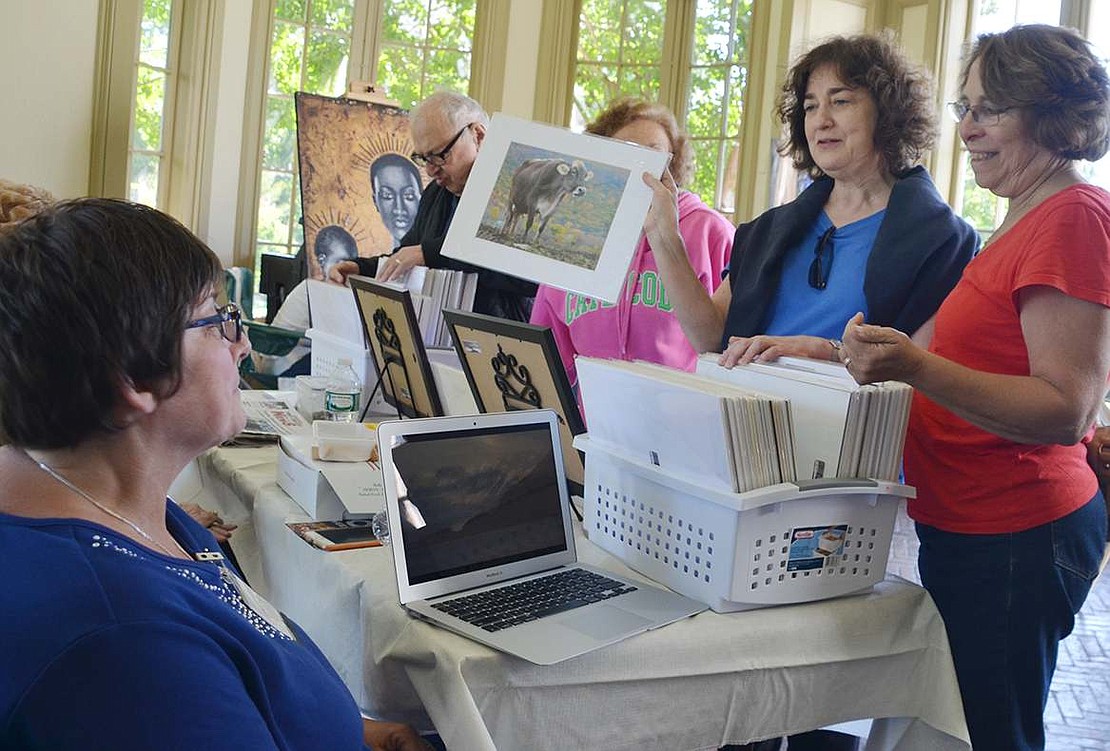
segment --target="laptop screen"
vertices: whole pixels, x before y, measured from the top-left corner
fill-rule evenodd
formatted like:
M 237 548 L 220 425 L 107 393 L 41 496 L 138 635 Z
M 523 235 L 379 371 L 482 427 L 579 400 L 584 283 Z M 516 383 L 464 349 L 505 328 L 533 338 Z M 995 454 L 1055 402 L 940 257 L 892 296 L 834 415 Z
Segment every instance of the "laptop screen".
M 563 513 L 550 425 L 546 422 L 395 436 L 391 451 L 397 479 L 402 533 L 394 543 L 403 545 L 409 584 L 418 584 L 567 550 Z

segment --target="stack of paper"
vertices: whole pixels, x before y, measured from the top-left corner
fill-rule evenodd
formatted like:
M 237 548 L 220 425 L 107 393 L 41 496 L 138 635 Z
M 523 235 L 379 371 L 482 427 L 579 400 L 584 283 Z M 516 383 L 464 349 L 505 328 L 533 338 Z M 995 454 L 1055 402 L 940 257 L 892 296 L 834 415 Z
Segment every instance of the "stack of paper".
M 255 436 L 264 435 L 273 436 L 303 434 L 310 434 L 313 428 L 295 408 L 296 392 L 288 392 L 244 389 L 239 392 L 242 407 L 247 416 L 247 422 L 240 435 L 250 435 Z
M 793 432 L 790 404 L 784 398 L 685 372 L 641 362 L 634 363 L 582 357 L 576 359 L 583 404 L 591 440 L 611 446 L 622 453 L 698 483 L 727 492 L 742 492 L 795 479 L 792 438 Z
M 449 269 L 434 269 L 422 266 L 416 266 L 409 270 L 401 279 L 388 282 L 400 288 L 409 290 L 423 341 L 426 347 L 452 347 L 449 330 L 444 321 L 442 314 L 444 308 L 472 311 L 477 283 L 477 274 Z M 379 264 L 378 271 L 380 275 L 383 267 Z
M 898 381 L 859 386 L 841 364 L 802 358 L 784 358 L 772 363 L 757 363 L 726 369 L 717 364 L 717 354 L 707 354 L 698 359 L 697 373 L 720 381 L 777 395 L 790 400 L 795 423 L 794 442 L 797 477 L 804 479 L 823 477 L 861 477 L 897 481 L 908 421 L 912 388 Z

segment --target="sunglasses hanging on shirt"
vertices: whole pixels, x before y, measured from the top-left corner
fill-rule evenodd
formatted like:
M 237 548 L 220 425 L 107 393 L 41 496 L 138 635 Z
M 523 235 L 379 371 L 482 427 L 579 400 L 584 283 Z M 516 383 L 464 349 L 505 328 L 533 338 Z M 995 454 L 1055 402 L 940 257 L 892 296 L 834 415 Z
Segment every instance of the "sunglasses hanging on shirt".
M 818 240 L 814 253 L 814 258 L 810 266 L 808 276 L 808 282 L 811 287 L 818 290 L 826 289 L 833 262 L 833 256 L 834 250 L 833 237 L 836 227 L 829 227 Z

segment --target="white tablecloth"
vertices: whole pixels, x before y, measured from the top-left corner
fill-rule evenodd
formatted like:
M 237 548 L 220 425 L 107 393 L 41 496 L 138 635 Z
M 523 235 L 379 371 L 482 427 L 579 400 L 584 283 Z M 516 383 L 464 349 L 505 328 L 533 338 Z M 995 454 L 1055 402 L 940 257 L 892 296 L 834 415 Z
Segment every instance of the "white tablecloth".
M 824 602 L 723 615 L 709 612 L 557 665 L 535 666 L 408 617 L 399 605 L 390 551 L 384 547 L 326 554 L 307 545 L 284 526 L 305 516 L 274 482 L 274 449 L 216 449 L 199 460 L 200 478 L 181 498 L 217 506 L 224 516 L 242 524 L 233 545 L 251 583 L 306 629 L 335 666 L 366 713 L 438 730 L 450 749 L 461 751 L 571 749 L 702 749 L 798 732 L 852 719 L 875 718 L 868 741 L 868 750 L 969 749 L 968 738 L 943 624 L 930 598 L 922 588 L 891 577 L 870 593 Z M 585 561 L 629 573 L 622 564 L 582 538 L 578 554 Z

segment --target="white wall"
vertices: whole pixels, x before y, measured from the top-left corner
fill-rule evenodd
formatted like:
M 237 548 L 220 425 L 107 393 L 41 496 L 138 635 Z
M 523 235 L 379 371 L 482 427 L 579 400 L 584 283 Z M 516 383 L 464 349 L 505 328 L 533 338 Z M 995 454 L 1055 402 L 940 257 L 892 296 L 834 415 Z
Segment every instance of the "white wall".
M 93 85 L 98 9 L 98 0 L 53 0 L 49 2 L 11 0 L 4 3 L 0 33 L 0 96 L 4 111 L 0 116 L 0 177 L 44 187 L 60 198 L 87 195 L 89 174 Z
M 502 112 L 530 120 L 534 109 L 535 92 L 538 63 L 536 51 L 539 47 L 542 15 L 542 3 L 537 0 L 517 0 L 512 3 L 509 19 L 508 46 L 506 53 Z
M 220 50 L 219 75 L 210 191 L 207 205 L 202 213 L 202 225 L 196 228 L 198 234 L 217 254 L 226 266 L 232 265 L 235 245 L 236 216 L 240 178 L 240 171 L 252 8 L 253 3 L 242 0 L 231 0 L 225 3 Z

